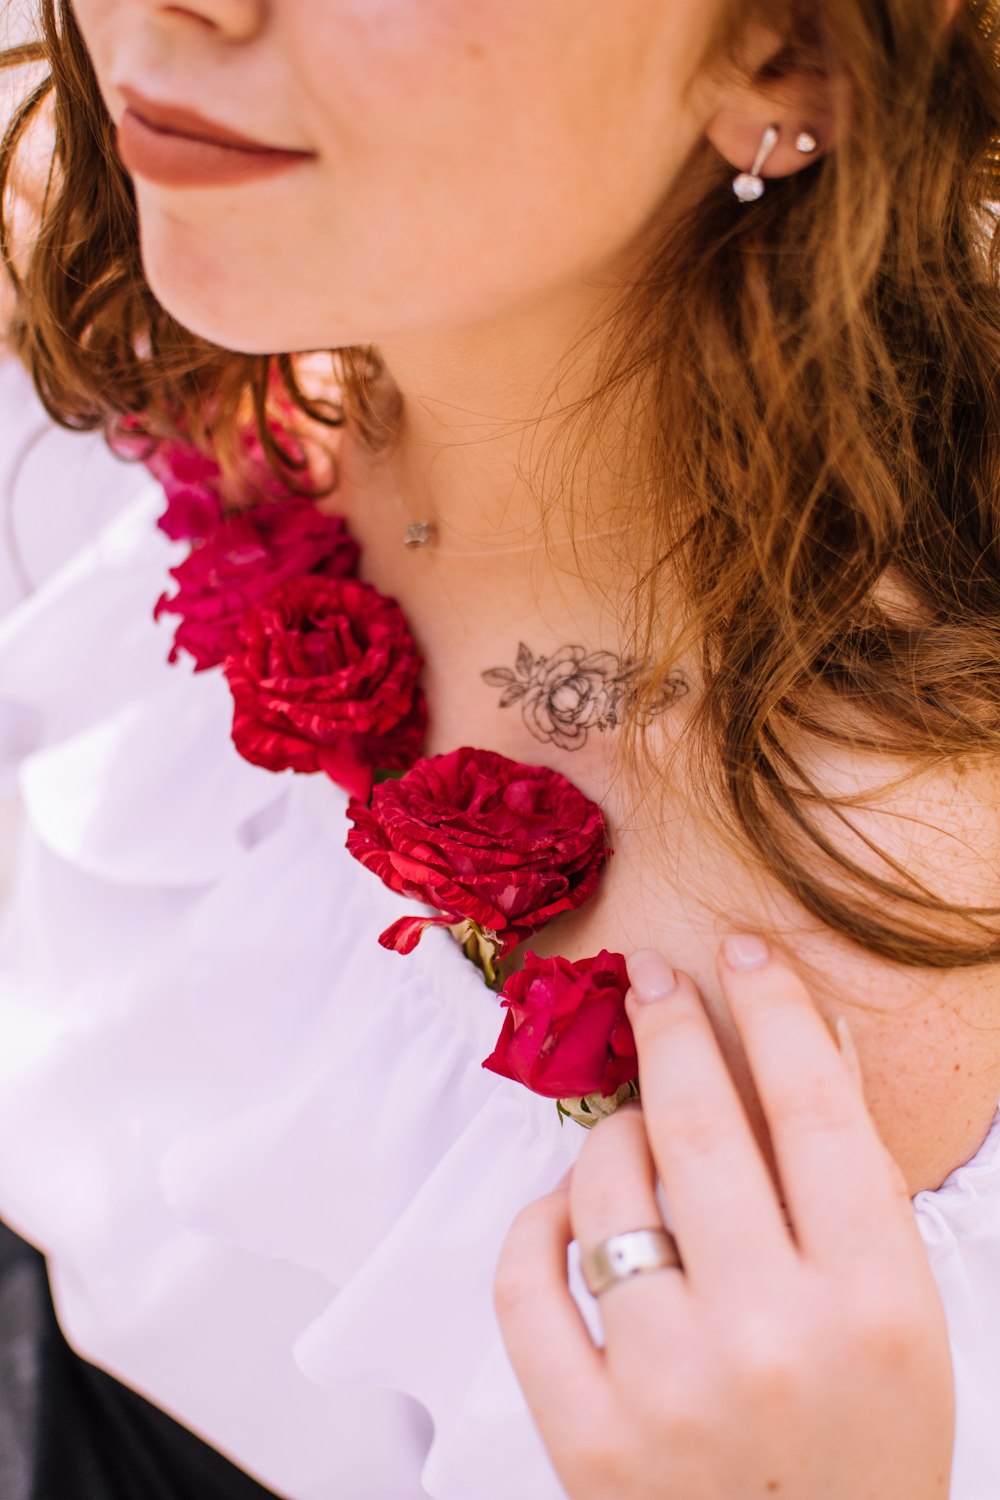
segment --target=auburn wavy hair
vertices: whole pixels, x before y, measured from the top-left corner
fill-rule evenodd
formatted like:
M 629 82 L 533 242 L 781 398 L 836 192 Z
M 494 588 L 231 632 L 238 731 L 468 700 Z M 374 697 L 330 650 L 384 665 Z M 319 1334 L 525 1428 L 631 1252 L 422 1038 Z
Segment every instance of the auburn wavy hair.
M 941 0 L 724 0 L 708 63 L 736 63 L 730 41 L 757 20 L 789 40 L 767 74 L 806 67 L 837 81 L 850 121 L 823 162 L 769 187 L 749 212 L 724 187 L 731 170 L 701 147 L 709 193 L 687 216 L 652 235 L 645 270 L 625 296 L 605 340 L 599 388 L 588 398 L 589 429 L 598 441 L 604 420 L 632 401 L 630 464 L 643 505 L 636 611 L 637 656 L 648 665 L 638 703 L 656 693 L 680 643 L 663 635 L 679 585 L 704 676 L 695 725 L 704 749 L 704 784 L 744 847 L 815 916 L 875 954 L 906 964 L 953 968 L 1000 958 L 1000 910 L 950 905 L 886 854 L 861 862 L 829 835 L 829 812 L 847 818 L 847 806 L 815 786 L 796 751 L 804 733 L 926 767 L 1000 751 L 1000 243 L 1000 72 L 993 32 L 1000 29 L 1000 0 L 961 1 L 950 19 Z M 8 51 L 1 61 L 45 70 L 15 111 L 0 150 L 0 245 L 17 292 L 10 338 L 56 422 L 115 434 L 123 413 L 141 417 L 152 441 L 183 433 L 237 466 L 239 425 L 255 419 L 272 463 L 294 472 L 302 453 L 273 432 L 267 413 L 276 392 L 310 423 L 356 423 L 373 445 L 392 441 L 392 420 L 376 396 L 383 370 L 374 347 L 331 351 L 341 399 L 335 404 L 306 394 L 294 357 L 234 355 L 188 333 L 157 304 L 142 275 L 133 192 L 114 149 L 113 128 L 67 0 L 42 0 L 40 40 Z M 21 149 L 44 112 L 55 146 L 36 233 L 25 258 L 13 253 L 9 200 Z

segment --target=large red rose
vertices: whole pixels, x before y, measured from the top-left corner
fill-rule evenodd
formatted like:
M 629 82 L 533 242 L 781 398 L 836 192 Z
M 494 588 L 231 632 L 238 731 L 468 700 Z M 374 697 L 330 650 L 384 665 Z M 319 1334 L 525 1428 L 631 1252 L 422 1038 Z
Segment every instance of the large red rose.
M 155 606 L 154 618 L 165 612 L 181 616 L 169 658 L 173 662 L 184 649 L 194 658 L 196 671 L 214 667 L 239 649 L 239 625 L 248 608 L 284 580 L 309 574 L 337 578 L 354 574 L 360 552 L 341 517 L 323 515 L 309 499 L 290 496 L 282 501 L 263 504 L 220 521 L 178 567 L 169 570 L 178 588 L 172 596 L 164 593 Z
M 243 757 L 268 769 L 325 773 L 353 796 L 367 799 L 376 768 L 402 768 L 419 755 L 426 728 L 426 707 L 418 679 L 423 664 L 399 605 L 358 580 L 312 576 L 286 581 L 247 612 L 240 627 L 240 650 L 225 660 L 225 671 L 234 696 L 233 740 Z
M 603 951 L 595 957 L 573 963 L 563 957 L 539 958 L 528 952 L 524 968 L 507 979 L 501 996 L 507 1011 L 498 1044 L 483 1066 L 546 1097 L 564 1099 L 598 1093 L 607 1098 L 638 1076 L 638 1062 L 633 1032 L 625 1010 L 625 996 L 630 985 L 623 955 Z
M 380 936 L 381 945 L 404 953 L 412 950 L 426 926 L 472 922 L 492 940 L 496 955 L 502 955 L 554 917 L 582 905 L 593 894 L 609 850 L 602 811 L 556 770 L 516 762 L 489 750 L 467 748 L 419 761 L 401 778 L 376 787 L 370 808 L 352 806 L 348 850 L 392 889 L 436 908 L 441 917 L 402 917 Z

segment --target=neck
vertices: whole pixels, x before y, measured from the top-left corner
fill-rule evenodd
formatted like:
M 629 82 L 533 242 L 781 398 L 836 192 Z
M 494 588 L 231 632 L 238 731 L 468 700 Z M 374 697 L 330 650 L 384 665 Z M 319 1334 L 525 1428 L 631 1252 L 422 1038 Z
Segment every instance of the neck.
M 355 439 L 345 443 L 340 464 L 345 485 L 365 495 L 365 507 L 378 510 L 378 528 L 401 539 L 408 523 L 426 519 L 434 525 L 440 555 L 503 554 L 544 539 L 549 548 L 614 528 L 616 499 L 612 486 L 597 483 L 595 460 L 579 439 L 586 429 L 573 419 L 573 407 L 593 390 L 598 378 L 602 325 L 609 312 L 607 289 L 587 285 L 483 324 L 382 342 L 378 351 L 401 401 L 398 431 L 388 450 L 373 456 Z M 578 457 L 570 489 L 563 489 L 567 463 Z

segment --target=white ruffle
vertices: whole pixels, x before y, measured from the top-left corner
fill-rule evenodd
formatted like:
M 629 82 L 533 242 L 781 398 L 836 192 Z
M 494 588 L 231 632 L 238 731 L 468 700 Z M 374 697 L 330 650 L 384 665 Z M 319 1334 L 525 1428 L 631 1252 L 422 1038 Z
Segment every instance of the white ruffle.
M 921 1192 L 913 1199 L 916 1217 L 947 1315 L 956 1386 L 956 1443 L 950 1500 L 995 1500 L 1000 1493 L 1000 1433 L 997 1422 L 1000 1400 L 1000 1111 L 973 1159 L 950 1174 L 937 1190 Z
M 100 434 L 82 434 L 57 427 L 42 407 L 27 376 L 16 360 L 0 356 L 0 617 L 76 555 L 84 544 L 143 487 L 146 472 L 136 465 L 113 460 Z
M 503 1353 L 490 1299 L 496 1254 L 514 1213 L 566 1171 L 580 1133 L 560 1128 L 553 1106 L 481 1069 L 500 1026 L 498 1003 L 447 936 L 432 932 L 409 959 L 379 949 L 376 935 L 407 907 L 346 855 L 345 797 L 322 778 L 275 776 L 245 764 L 230 744 L 230 698 L 222 676 L 166 664 L 171 622 L 152 620 L 152 607 L 178 549 L 155 530 L 163 495 L 149 484 L 0 626 L 0 686 L 26 819 L 18 879 L 0 936 L 0 1140 L 0 1213 L 49 1253 L 60 1319 L 80 1351 L 156 1400 L 291 1500 L 500 1500 L 517 1491 L 544 1500 L 561 1494 Z
M 446 934 L 431 932 L 407 959 L 378 948 L 377 933 L 409 908 L 346 855 L 343 794 L 322 778 L 275 776 L 244 764 L 230 744 L 228 691 L 220 675 L 166 665 L 171 622 L 154 623 L 151 610 L 177 551 L 154 527 L 163 497 L 147 485 L 0 625 L 0 747 L 17 771 L 26 816 L 18 879 L 0 937 L 0 1214 L 49 1254 L 60 1319 L 77 1348 L 188 1424 L 289 1500 L 557 1500 L 561 1493 L 503 1351 L 490 1300 L 496 1255 L 513 1215 L 562 1176 L 584 1134 L 559 1125 L 553 1105 L 481 1069 L 501 1024 L 497 1002 Z M 954 1500 L 995 1500 L 1000 1484 L 993 1422 L 1000 1386 L 991 1330 L 1000 1327 L 1000 1135 L 996 1126 L 976 1159 L 915 1203 L 952 1325 L 962 1405 Z

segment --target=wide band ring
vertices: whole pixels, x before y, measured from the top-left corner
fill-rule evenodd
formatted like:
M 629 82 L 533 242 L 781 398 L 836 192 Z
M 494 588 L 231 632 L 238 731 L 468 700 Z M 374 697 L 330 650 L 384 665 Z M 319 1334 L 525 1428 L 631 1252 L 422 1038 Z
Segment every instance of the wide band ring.
M 591 1294 L 597 1297 L 615 1282 L 642 1273 L 683 1267 L 676 1240 L 669 1230 L 662 1226 L 658 1228 L 637 1229 L 612 1236 L 581 1255 L 581 1264 L 584 1278 Z

